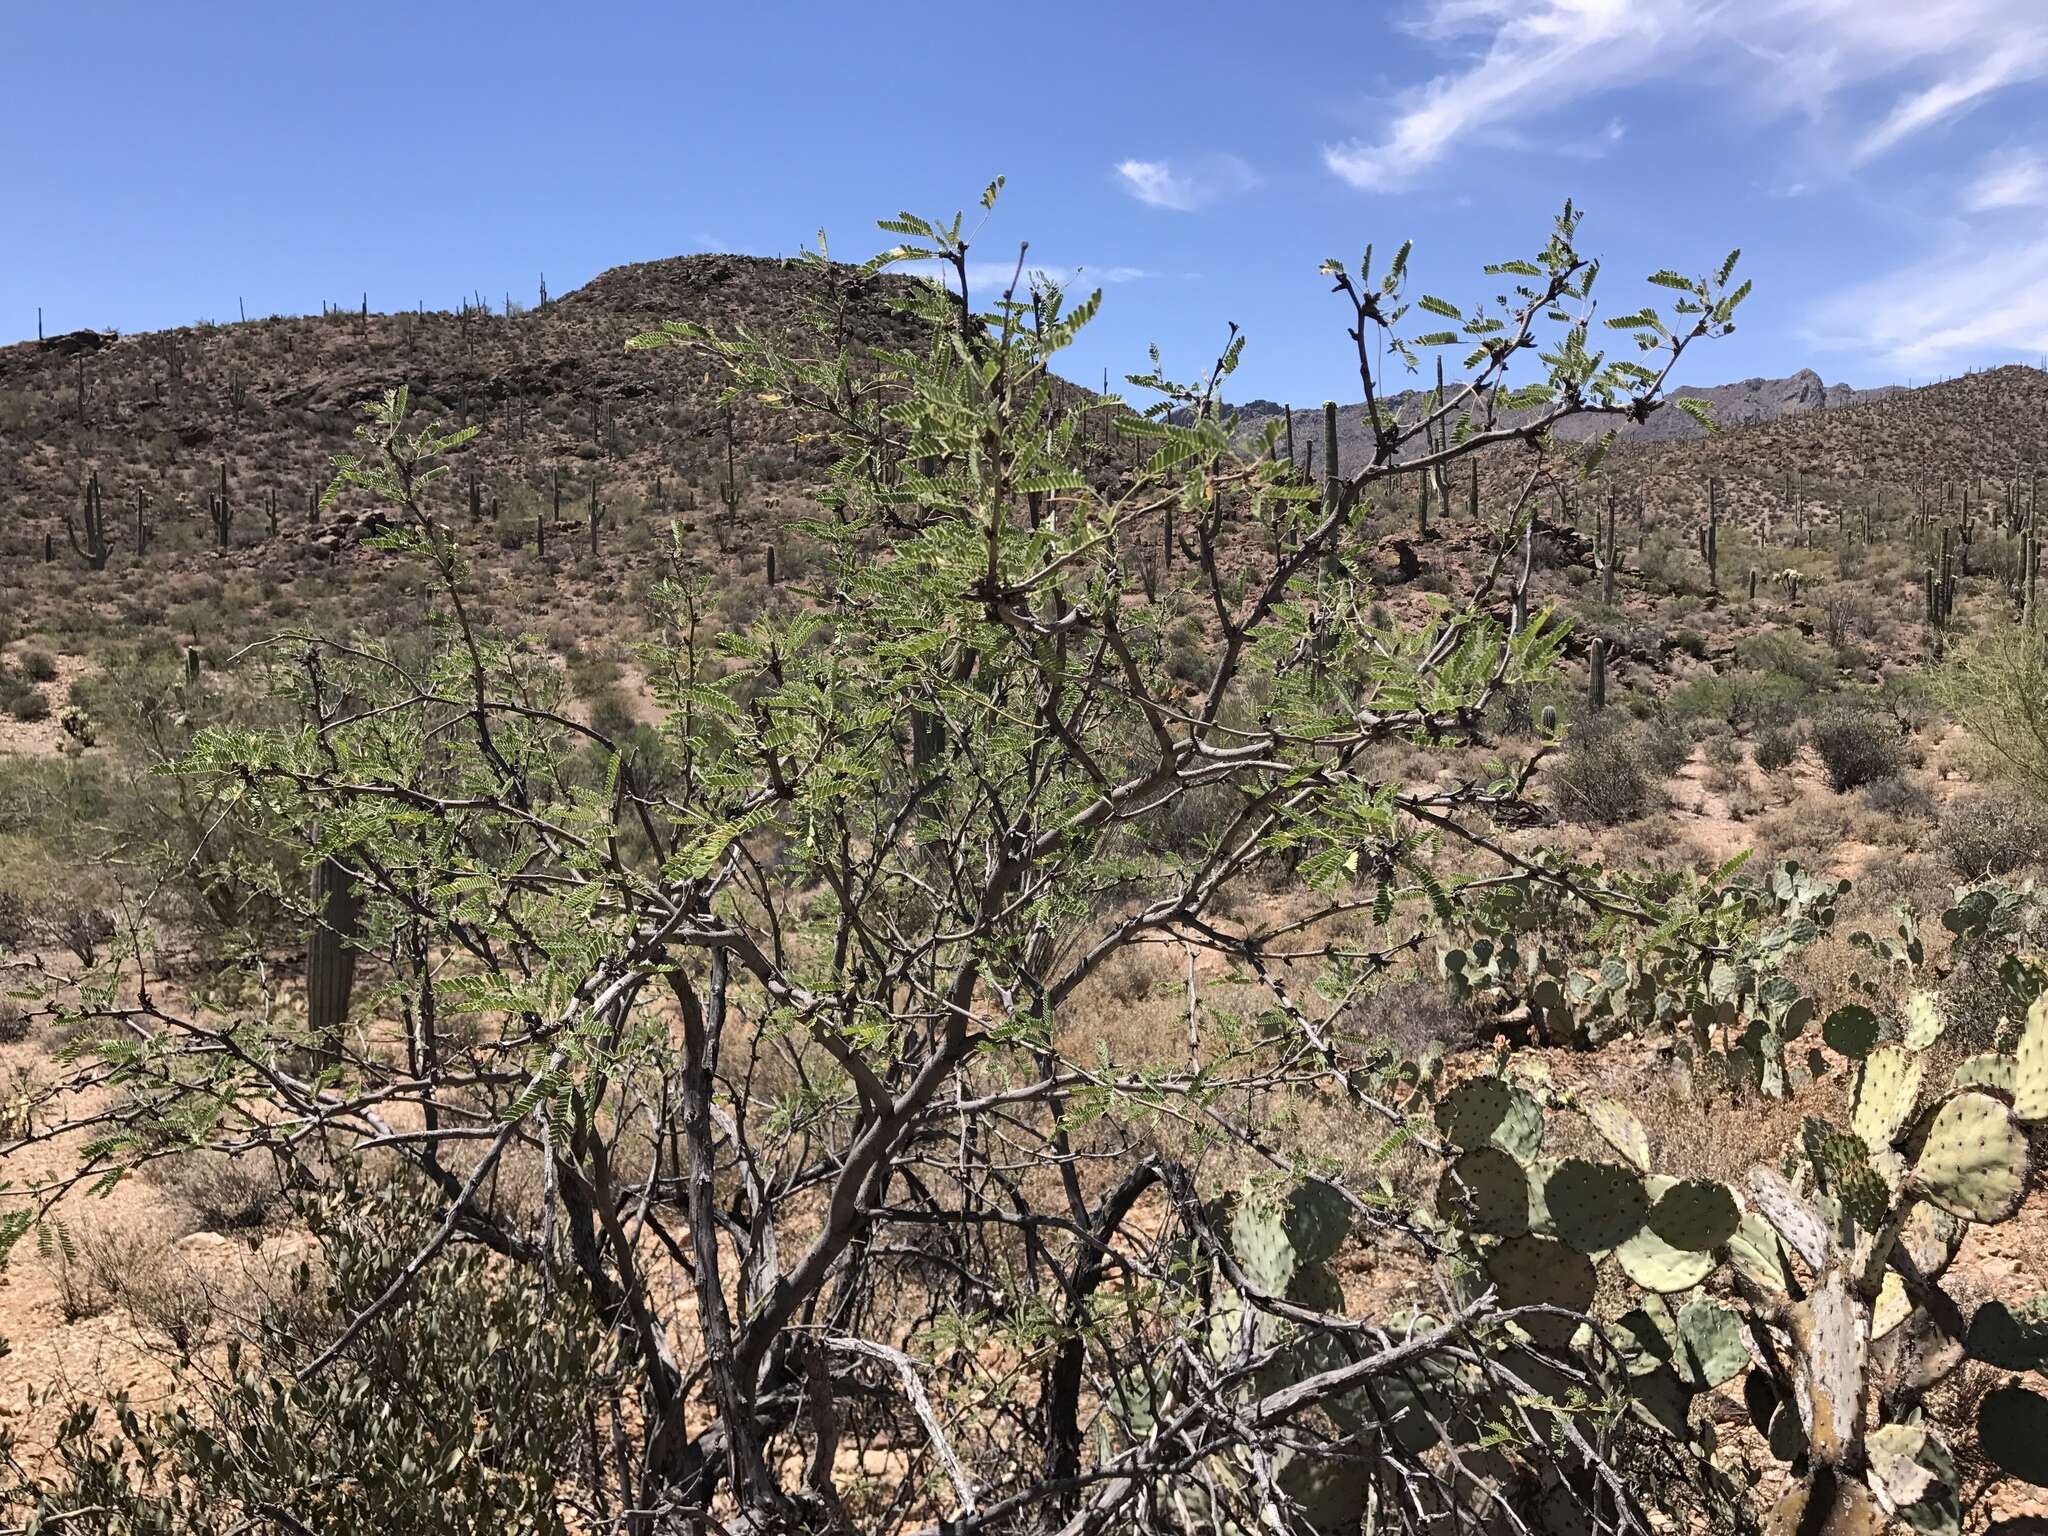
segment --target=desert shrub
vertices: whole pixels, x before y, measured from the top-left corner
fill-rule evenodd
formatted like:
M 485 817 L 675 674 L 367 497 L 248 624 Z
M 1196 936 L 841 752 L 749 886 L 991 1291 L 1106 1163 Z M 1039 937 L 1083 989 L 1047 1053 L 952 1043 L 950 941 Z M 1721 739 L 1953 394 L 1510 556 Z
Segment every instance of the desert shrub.
M 1783 672 L 1741 671 L 1696 678 L 1674 692 L 1669 701 L 1669 711 L 1680 719 L 1721 721 L 1738 730 L 1781 727 L 1795 721 L 1812 690 L 1799 677 Z
M 296 1529 L 472 1536 L 511 1530 L 557 1536 L 570 1530 L 578 1468 L 593 1438 L 603 1337 L 587 1304 L 569 1289 L 546 1304 L 536 1290 L 508 1285 L 478 1250 L 458 1246 L 424 1267 L 397 1306 L 373 1306 L 396 1272 L 428 1239 L 432 1215 L 411 1192 L 387 1186 L 326 1203 L 311 1215 L 322 1262 L 301 1267 L 285 1289 L 263 1299 L 254 1329 L 225 1372 L 181 1368 L 180 1384 L 199 1409 L 144 1416 L 122 1405 L 109 1432 L 89 1410 L 72 1414 L 60 1436 L 58 1472 L 35 1494 L 48 1512 L 93 1506 L 107 1529 L 184 1536 L 270 1521 L 264 1511 L 289 1509 Z M 71 1262 L 77 1295 L 59 1304 L 103 1312 L 123 1292 L 141 1305 L 136 1319 L 178 1344 L 206 1325 L 186 1286 L 165 1306 L 146 1305 L 160 1286 L 137 1287 L 133 1274 L 109 1272 L 97 1245 Z M 360 1315 L 367 1320 L 330 1366 L 300 1382 L 292 1378 Z
M 0 1045 L 19 1043 L 27 1038 L 29 1030 L 27 1014 L 12 998 L 0 997 Z
M 1891 775 L 1864 784 L 1861 793 L 1865 804 L 1873 811 L 1903 820 L 1930 821 L 1935 818 L 1936 808 L 1932 794 L 1923 786 L 1912 782 L 1900 775 Z
M 79 1233 L 61 1258 L 67 1273 L 61 1284 L 69 1306 L 88 1306 L 87 1316 L 119 1310 L 145 1335 L 163 1341 L 181 1360 L 210 1339 L 223 1317 L 222 1297 L 195 1264 L 159 1233 L 134 1230 L 124 1224 L 111 1224 Z
M 1834 684 L 1834 674 L 1827 661 L 1816 654 L 1796 631 L 1774 628 L 1745 638 L 1737 645 L 1737 659 L 1744 668 L 1754 672 L 1783 674 L 1798 679 L 1810 692 L 1824 691 Z
M 1632 743 L 1652 772 L 1661 777 L 1668 777 L 1680 770 L 1691 758 L 1695 734 L 1687 724 L 1661 712 L 1654 712 L 1634 735 Z
M 1754 749 L 1754 756 L 1757 768 L 1769 772 L 1776 772 L 1790 765 L 1797 758 L 1800 742 L 1795 731 L 1778 727 L 1771 727 L 1759 732 Z
M 1758 730 L 1787 727 L 1799 719 L 1813 691 L 1812 686 L 1796 674 L 1780 671 L 1737 672 L 1731 679 L 1728 712 L 1729 723 L 1740 730 Z
M 1825 589 L 1816 604 L 1821 616 L 1823 634 L 1830 645 L 1839 649 L 1854 631 L 1867 628 L 1869 621 L 1868 613 L 1861 599 L 1851 587 L 1838 584 Z
M 1672 641 L 1674 649 L 1695 659 L 1704 660 L 1708 653 L 1708 643 L 1705 636 L 1697 630 L 1689 628 L 1681 628 L 1673 634 Z
M 1340 1021 L 1347 1032 L 1367 1041 L 1385 1041 L 1405 1059 L 1417 1059 L 1434 1044 L 1453 1051 L 1482 1044 L 1493 1028 L 1469 1004 L 1453 995 L 1445 985 L 1414 978 L 1390 980 L 1353 1004 Z
M 1957 798 L 1941 815 L 1935 845 L 1946 866 L 1965 881 L 2003 875 L 2048 858 L 2048 824 L 2039 812 L 2006 793 L 1982 791 Z
M 22 892 L 10 884 L 0 886 L 0 950 L 15 949 L 27 943 L 31 935 L 30 916 L 27 901 Z
M 1729 721 L 1731 714 L 1731 678 L 1719 675 L 1708 675 L 1694 678 L 1673 692 L 1666 701 L 1665 708 L 1675 718 L 1690 721 Z
M 1733 736 L 1726 733 L 1713 733 L 1705 737 L 1703 748 L 1704 761 L 1709 768 L 1726 771 L 1740 767 L 1743 762 L 1743 754 L 1740 744 Z
M 1841 794 L 1899 773 L 1904 763 L 1896 730 L 1890 721 L 1863 710 L 1845 707 L 1828 710 L 1815 721 L 1810 734 L 1810 742 L 1821 761 L 1830 787 Z
M 204 1229 L 213 1233 L 262 1227 L 282 1202 L 283 1190 L 277 1169 L 267 1158 L 252 1154 L 238 1156 L 207 1150 L 195 1150 L 150 1165 L 152 1181 L 181 1198 L 198 1216 Z
M 54 681 L 58 674 L 57 662 L 49 652 L 38 648 L 24 648 L 15 659 L 16 667 L 22 676 L 32 682 L 43 683 Z
M 598 731 L 613 741 L 621 741 L 633 731 L 636 722 L 632 709 L 622 694 L 615 688 L 607 687 L 594 696 L 590 713 L 590 724 Z
M 35 723 L 47 719 L 50 713 L 50 705 L 43 693 L 37 687 L 14 684 L 0 688 L 0 701 L 13 718 L 24 723 Z
M 1935 681 L 1936 691 L 1971 734 L 1988 748 L 2036 804 L 2048 804 L 2048 644 L 2037 626 L 1996 624 Z
M 1554 802 L 1560 814 L 1571 820 L 1600 825 L 1616 825 L 1640 817 L 1656 803 L 1659 793 L 1645 772 L 1645 732 L 1598 722 L 1579 728 L 1551 770 Z

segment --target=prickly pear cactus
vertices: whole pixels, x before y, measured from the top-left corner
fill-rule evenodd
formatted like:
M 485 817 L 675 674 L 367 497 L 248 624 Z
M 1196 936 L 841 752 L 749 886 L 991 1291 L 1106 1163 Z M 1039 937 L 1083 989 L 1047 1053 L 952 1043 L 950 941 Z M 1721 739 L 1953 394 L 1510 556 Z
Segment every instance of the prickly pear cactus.
M 1543 1197 L 1550 1233 L 1583 1254 L 1595 1255 L 1617 1247 L 1639 1232 L 1650 1211 L 1650 1198 L 1635 1170 L 1613 1164 L 1568 1157 L 1559 1163 L 1543 1184 Z
M 2003 1221 L 2017 1210 L 2034 1173 L 2023 1127 L 2048 1101 L 2048 1000 L 2035 1005 L 2013 1055 L 1973 1059 L 1947 1094 L 1925 1101 L 1936 1015 L 1912 1005 L 1890 1045 L 1883 1016 L 1859 1004 L 1835 1010 L 1820 1028 L 1826 1044 L 1856 1064 L 1850 1126 L 1809 1119 L 1784 1173 L 1761 1166 L 1747 1179 L 1748 1203 L 1722 1182 L 1652 1173 L 1649 1136 L 1626 1106 L 1544 1090 L 1553 1109 L 1577 1114 L 1622 1160 L 1544 1156 L 1542 1111 L 1501 1076 L 1472 1079 L 1440 1100 L 1435 1121 L 1451 1144 L 1438 1207 L 1506 1308 L 1539 1308 L 1515 1319 L 1534 1348 L 1552 1356 L 1609 1336 L 1617 1342 L 1635 1415 L 1684 1441 L 1692 1436 L 1696 1397 L 1743 1377 L 1752 1419 L 1772 1452 L 1801 1475 L 1774 1517 L 1774 1530 L 1874 1530 L 1889 1518 L 1930 1536 L 1956 1536 L 1959 1504 L 1955 1456 L 1916 1415 L 1885 1423 L 1872 1415 L 1880 1380 L 1909 1407 L 1970 1357 L 2009 1371 L 2036 1370 L 2048 1356 L 2048 1302 L 2023 1316 L 2002 1305 L 1980 1308 L 1963 1341 L 1945 1332 L 1929 1312 L 1927 1286 L 1937 1286 L 1971 1223 Z M 2017 1478 L 2048 1476 L 2048 1396 L 2014 1383 L 1989 1396 L 1979 1429 L 1985 1456 Z M 1593 1334 L 1573 1330 L 1600 1293 L 1600 1266 L 1610 1263 L 1635 1290 L 1637 1305 Z M 1787 1011 L 1786 1038 L 1800 1020 Z
M 1961 1524 L 1955 1465 L 1947 1448 L 1933 1432 L 1918 1425 L 1886 1424 L 1871 1432 L 1867 1441 L 1868 1466 L 1871 1486 L 1882 1508 L 1925 1536 L 1955 1536 Z
M 2008 1107 L 1984 1092 L 1968 1090 L 1955 1095 L 1940 1107 L 1913 1170 L 1914 1187 L 1955 1216 L 1978 1222 L 1997 1222 L 2009 1218 L 2019 1207 L 2029 1170 L 2028 1146 Z
M 1530 1182 L 1521 1164 L 1499 1147 L 1484 1144 L 1466 1152 L 1444 1172 L 1438 1184 L 1437 1213 L 1468 1231 L 1504 1237 L 1520 1236 L 1530 1228 Z
M 1595 1269 L 1589 1258 L 1556 1240 L 1526 1234 L 1500 1243 L 1488 1257 L 1486 1271 L 1505 1308 L 1556 1308 L 1576 1315 L 1590 1308 L 1598 1284 Z M 1565 1347 L 1578 1327 L 1578 1318 L 1531 1312 L 1514 1320 L 1539 1346 L 1555 1349 Z
M 2008 1474 L 2039 1487 L 2048 1487 L 2048 1398 L 2015 1383 L 1988 1394 L 1980 1403 L 1977 1421 L 1980 1448 L 1988 1459 Z
M 1708 1253 L 1726 1243 L 1737 1230 L 1741 1214 L 1732 1192 L 1725 1185 L 1709 1180 L 1691 1179 L 1678 1182 L 1659 1195 L 1649 1212 L 1648 1225 L 1657 1237 L 1679 1251 Z
M 1885 1046 L 1870 1052 L 1861 1065 L 1851 1127 L 1869 1150 L 1889 1147 L 1902 1131 L 1918 1099 L 1924 1070 L 1923 1061 L 1897 1046 Z

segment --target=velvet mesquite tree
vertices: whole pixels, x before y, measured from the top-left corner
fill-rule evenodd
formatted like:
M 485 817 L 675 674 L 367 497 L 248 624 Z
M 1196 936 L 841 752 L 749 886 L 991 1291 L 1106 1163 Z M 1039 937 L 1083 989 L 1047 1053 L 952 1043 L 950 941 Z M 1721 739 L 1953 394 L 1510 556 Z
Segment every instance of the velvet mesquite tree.
M 686 348 L 839 457 L 807 535 L 823 549 L 800 594 L 730 634 L 707 633 L 705 573 L 675 544 L 645 665 L 663 713 L 655 748 L 612 742 L 568 710 L 558 668 L 481 622 L 455 536 L 427 514 L 424 489 L 469 433 L 416 428 L 404 389 L 374 405 L 336 481 L 392 508 L 381 549 L 432 578 L 431 646 L 403 651 L 360 637 L 286 636 L 248 658 L 296 723 L 203 732 L 178 767 L 353 893 L 361 966 L 347 1019 L 313 1037 L 284 1002 L 236 1010 L 174 1007 L 139 948 L 86 981 L 75 1074 L 48 1092 L 116 1092 L 75 1175 L 32 1186 L 17 1232 L 65 1189 L 198 1145 L 274 1156 L 314 1187 L 365 1154 L 399 1162 L 432 1197 L 435 1219 L 342 1328 L 290 1365 L 300 1382 L 342 1368 L 453 1245 L 479 1246 L 541 1294 L 572 1288 L 623 1362 L 563 1444 L 582 1517 L 610 1530 L 1296 1531 L 1430 1526 L 1454 1508 L 1508 1507 L 1531 1475 L 1619 1528 L 1642 1530 L 1642 1468 L 1613 1469 L 1626 1416 L 1526 1406 L 1548 1329 L 1513 1333 L 1497 1292 L 1464 1286 L 1431 1316 L 1349 1316 L 1329 1266 L 1349 1244 L 1394 1245 L 1451 1274 L 1453 1247 L 1385 1197 L 1368 1155 L 1350 1168 L 1271 1134 L 1276 1105 L 1330 1095 L 1369 1151 L 1436 1139 L 1420 1079 L 1339 1028 L 1341 1007 L 1491 883 L 1549 885 L 1600 919 L 1680 943 L 1708 901 L 1695 882 L 1636 883 L 1511 847 L 1494 830 L 1519 807 L 1544 751 L 1451 786 L 1385 778 L 1380 747 L 1469 742 L 1500 691 L 1540 681 L 1559 658 L 1563 629 L 1526 599 L 1533 494 L 1605 443 L 1567 452 L 1549 430 L 1567 418 L 1645 419 L 1687 348 L 1732 326 L 1734 257 L 1703 278 L 1656 274 L 1677 303 L 1603 320 L 1569 205 L 1538 250 L 1487 270 L 1501 292 L 1469 310 L 1410 291 L 1409 253 L 1324 265 L 1356 354 L 1370 453 L 1313 485 L 1246 433 L 1221 400 L 1245 341 L 1232 331 L 1205 377 L 1132 376 L 1137 403 L 1068 386 L 1054 369 L 1101 303 L 1029 275 L 977 292 L 965 221 L 885 220 L 902 244 L 854 268 L 809 252 L 807 324 L 774 339 L 671 324 L 631 345 Z M 1410 625 L 1379 622 L 1361 549 L 1375 508 L 1407 506 L 1394 478 L 1513 448 L 1522 490 L 1499 505 L 1471 583 Z M 1076 1048 L 1076 998 L 1121 951 L 1158 945 L 1217 958 L 1268 996 L 1256 1028 L 1190 995 L 1187 1041 L 1139 1063 Z M 1312 900 L 1283 923 L 1248 924 L 1234 899 L 1255 870 L 1285 866 Z M 863 346 L 849 316 L 879 295 L 917 321 L 921 346 Z M 1440 352 L 1455 366 L 1407 417 L 1386 404 L 1397 374 Z M 1167 622 L 1183 600 L 1204 615 L 1198 666 L 1168 667 Z M 1140 563 L 1171 518 L 1179 550 L 1166 591 L 1148 599 Z M 1544 1387 L 1590 1404 L 1606 1378 L 1584 1363 Z M 1507 1408 L 1499 1435 L 1476 1433 L 1466 1406 L 1490 1393 Z M 1231 1195 L 1208 1170 L 1250 1165 L 1265 1175 Z

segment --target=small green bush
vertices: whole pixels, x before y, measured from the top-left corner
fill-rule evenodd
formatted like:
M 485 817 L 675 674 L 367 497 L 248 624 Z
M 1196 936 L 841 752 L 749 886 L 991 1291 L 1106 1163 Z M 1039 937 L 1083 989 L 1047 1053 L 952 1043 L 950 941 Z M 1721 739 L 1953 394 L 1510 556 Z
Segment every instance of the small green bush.
M 1822 763 L 1829 785 L 1838 794 L 1898 775 L 1904 763 L 1896 729 L 1888 721 L 1861 710 L 1840 707 L 1825 712 L 1813 726 L 1811 742 Z
M 41 683 L 53 681 L 58 673 L 56 659 L 48 652 L 38 648 L 26 648 L 18 655 L 17 664 L 22 675 L 32 682 Z
M 20 722 L 33 723 L 46 719 L 50 713 L 49 702 L 38 688 L 17 686 L 7 688 L 3 702 L 7 712 Z
M 1923 786 L 1912 783 L 1901 776 L 1887 776 L 1868 783 L 1862 789 L 1862 799 L 1873 810 L 1902 820 L 1933 821 L 1937 811 L 1932 796 Z
M 1680 770 L 1691 758 L 1696 733 L 1687 723 L 1665 714 L 1653 713 L 1633 737 L 1632 747 L 1658 777 L 1668 777 Z
M 1789 766 L 1796 758 L 1799 748 L 1798 736 L 1792 730 L 1773 726 L 1759 733 L 1754 750 L 1754 756 L 1757 767 L 1765 772 L 1777 772 Z
M 1836 681 L 1827 660 L 1817 655 L 1797 633 L 1782 629 L 1772 629 L 1746 638 L 1737 645 L 1737 658 L 1742 667 L 1752 672 L 1784 674 L 1797 679 L 1811 692 L 1825 691 Z
M 1553 801 L 1560 815 L 1574 821 L 1599 825 L 1617 825 L 1641 816 L 1655 805 L 1659 794 L 1645 770 L 1645 736 L 1657 733 L 1597 723 L 1579 729 L 1552 771 Z

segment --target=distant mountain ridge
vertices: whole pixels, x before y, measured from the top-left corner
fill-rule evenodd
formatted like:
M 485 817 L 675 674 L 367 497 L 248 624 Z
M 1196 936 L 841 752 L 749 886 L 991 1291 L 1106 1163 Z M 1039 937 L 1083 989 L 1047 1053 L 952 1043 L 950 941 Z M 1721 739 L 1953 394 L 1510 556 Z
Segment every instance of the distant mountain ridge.
M 1717 426 L 1724 429 L 1760 424 L 1821 411 L 1836 411 L 1873 403 L 1906 392 L 1904 387 L 1893 384 L 1861 389 L 1844 383 L 1827 384 L 1813 368 L 1803 368 L 1784 378 L 1754 377 L 1715 386 L 1677 386 L 1668 392 L 1667 399 L 1695 398 L 1709 403 Z M 1667 407 L 1643 423 L 1625 425 L 1621 438 L 1633 444 L 1671 443 L 1704 438 L 1707 432 L 1687 413 Z M 1340 444 L 1344 464 L 1356 464 L 1369 449 L 1362 419 L 1362 402 L 1352 402 L 1341 407 Z M 1320 437 L 1320 408 L 1293 410 L 1297 457 L 1307 458 L 1307 442 Z M 1287 409 L 1280 403 L 1256 398 L 1237 406 L 1243 423 L 1256 430 Z M 1428 391 L 1408 390 L 1386 397 L 1386 402 L 1401 419 L 1412 419 L 1423 410 Z M 1562 423 L 1558 435 L 1570 440 L 1585 440 L 1612 425 L 1596 418 L 1578 418 Z

